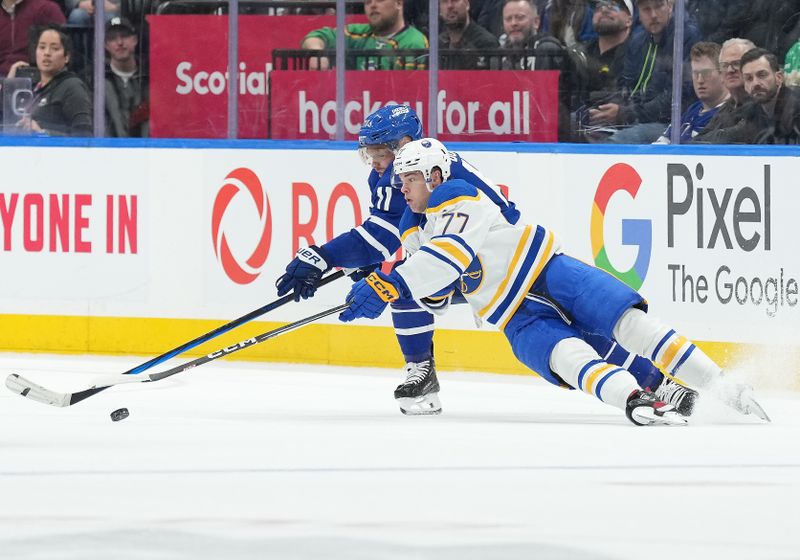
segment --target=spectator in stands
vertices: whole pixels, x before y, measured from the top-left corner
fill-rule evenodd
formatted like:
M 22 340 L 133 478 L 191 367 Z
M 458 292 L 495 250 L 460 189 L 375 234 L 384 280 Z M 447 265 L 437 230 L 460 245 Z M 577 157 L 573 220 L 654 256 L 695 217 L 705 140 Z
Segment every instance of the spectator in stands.
M 68 17 L 67 22 L 71 25 L 83 27 L 93 27 L 95 7 L 95 0 L 66 0 L 66 6 L 68 13 Z M 118 16 L 120 12 L 120 0 L 104 0 L 104 5 L 105 11 L 104 13 L 106 22 L 112 18 Z
M 681 116 L 680 143 L 687 143 L 705 127 L 722 106 L 729 96 L 719 66 L 720 44 L 709 42 L 699 42 L 692 47 L 690 55 L 693 85 L 698 101 L 691 105 Z M 655 143 L 660 144 L 671 144 L 672 129 L 671 125 Z
M 537 32 L 540 23 L 540 19 L 536 5 L 530 0 L 505 0 L 503 8 L 503 19 L 504 33 L 500 38 L 500 44 L 502 48 L 513 50 L 537 50 L 536 56 L 526 54 L 510 55 L 503 58 L 502 63 L 502 69 L 551 69 L 549 60 L 543 65 L 535 60 L 540 58 L 546 61 L 551 58 L 564 53 L 564 49 L 560 42 L 555 38 L 549 35 Z
M 714 139 L 721 143 L 772 144 L 800 144 L 800 94 L 795 90 L 784 86 L 784 76 L 775 54 L 759 47 L 746 52 L 741 58 L 741 70 L 745 89 L 753 102 L 743 106 L 742 119 L 733 126 L 720 132 Z
M 718 59 L 723 77 L 724 84 L 730 95 L 705 128 L 694 138 L 693 142 L 714 143 L 722 142 L 721 131 L 733 126 L 743 118 L 743 107 L 750 99 L 745 89 L 741 73 L 741 59 L 745 52 L 756 47 L 749 39 L 733 38 L 724 42 Z
M 86 84 L 73 73 L 67 70 L 72 48 L 70 37 L 59 29 L 51 26 L 43 29 L 38 36 L 36 44 L 36 63 L 41 75 L 41 81 L 35 86 L 31 112 L 18 123 L 18 127 L 35 132 L 61 136 L 90 136 L 92 132 L 92 111 L 90 94 Z
M 0 77 L 7 75 L 12 65 L 16 62 L 29 60 L 29 29 L 34 26 L 39 26 L 49 24 L 65 24 L 64 14 L 56 3 L 50 0 L 2 0 L 2 10 L 0 10 Z
M 406 25 L 403 15 L 403 0 L 364 0 L 364 7 L 369 23 L 355 23 L 346 25 L 345 49 L 428 49 L 428 40 L 416 27 Z M 426 66 L 423 58 L 387 56 L 373 57 L 357 57 L 355 65 L 356 69 L 407 70 L 424 70 Z M 333 49 L 336 43 L 336 29 L 326 27 L 310 32 L 303 40 L 300 48 L 312 50 Z M 329 67 L 330 63 L 326 57 L 309 59 L 311 69 L 324 69 Z
M 598 102 L 604 99 L 608 99 L 616 93 L 618 80 L 622 74 L 624 63 L 627 43 L 631 33 L 633 6 L 631 0 L 594 0 L 592 26 L 598 36 L 585 45 L 585 50 L 588 60 L 587 92 L 590 102 Z
M 138 41 L 136 30 L 126 18 L 114 17 L 106 24 L 105 47 L 108 57 L 108 64 L 106 68 L 106 135 L 112 137 L 145 137 L 149 135 L 149 109 L 147 80 L 137 63 L 135 52 Z
M 642 28 L 635 31 L 628 44 L 623 72 L 619 82 L 621 98 L 618 102 L 606 103 L 590 111 L 590 124 L 595 125 L 622 125 L 626 127 L 609 137 L 609 142 L 638 144 L 654 142 L 661 134 L 671 119 L 673 46 L 674 33 L 673 0 L 637 0 Z M 692 45 L 700 40 L 697 29 L 690 21 L 684 26 L 684 51 L 688 57 Z M 683 101 L 694 101 L 694 92 L 685 85 Z
M 565 46 L 569 47 L 579 42 L 587 42 L 595 39 L 597 35 L 593 28 L 593 11 L 588 0 L 548 0 L 543 15 L 542 30 L 559 39 Z
M 504 0 L 471 0 L 470 14 L 473 20 L 499 38 L 504 33 L 503 20 L 503 12 Z M 534 0 L 532 2 L 537 9 L 537 13 L 542 14 L 548 0 Z M 535 31 L 539 32 L 539 26 Z
M 495 49 L 499 47 L 497 38 L 480 26 L 471 20 L 469 13 L 470 0 L 440 0 L 440 13 L 443 24 L 439 40 L 439 49 L 463 49 L 465 53 L 456 57 L 443 58 L 439 68 L 455 70 L 464 70 L 486 68 L 488 63 L 485 57 L 480 55 L 480 49 Z

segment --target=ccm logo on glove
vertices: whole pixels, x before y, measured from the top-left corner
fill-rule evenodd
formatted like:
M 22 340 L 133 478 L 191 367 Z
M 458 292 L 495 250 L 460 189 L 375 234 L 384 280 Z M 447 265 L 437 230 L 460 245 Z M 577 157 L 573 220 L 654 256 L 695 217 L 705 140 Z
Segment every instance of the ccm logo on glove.
M 384 282 L 376 273 L 371 273 L 365 280 L 384 302 L 390 303 L 399 298 L 399 293 L 397 289 L 394 285 Z

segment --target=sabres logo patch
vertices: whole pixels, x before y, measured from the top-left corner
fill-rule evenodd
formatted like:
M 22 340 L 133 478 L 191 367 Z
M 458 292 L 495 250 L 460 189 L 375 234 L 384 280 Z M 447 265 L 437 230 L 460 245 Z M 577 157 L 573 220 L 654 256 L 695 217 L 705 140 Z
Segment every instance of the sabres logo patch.
M 476 256 L 461 276 L 460 289 L 462 293 L 466 295 L 474 293 L 480 288 L 485 277 L 483 266 L 480 258 Z

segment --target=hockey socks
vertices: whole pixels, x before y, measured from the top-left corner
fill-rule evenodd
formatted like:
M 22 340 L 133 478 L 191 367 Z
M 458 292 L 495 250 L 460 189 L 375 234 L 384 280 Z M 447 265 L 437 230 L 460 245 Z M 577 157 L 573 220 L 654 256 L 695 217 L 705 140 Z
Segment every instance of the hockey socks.
M 402 299 L 392 304 L 392 319 L 396 335 L 403 355 L 406 362 L 420 362 L 432 358 L 432 346 L 434 327 L 434 316 L 420 307 L 414 302 Z
M 654 390 L 662 384 L 664 376 L 660 370 L 654 366 L 651 361 L 627 350 L 615 342 L 599 334 L 586 333 L 583 337 L 606 362 L 620 366 L 629 371 L 635 378 L 639 386 L 643 388 L 649 388 Z
M 550 368 L 569 385 L 594 396 L 604 402 L 625 411 L 630 395 L 635 391 L 641 390 L 635 379 L 626 369 L 609 363 L 602 359 L 592 347 L 584 341 L 578 338 L 568 338 L 556 343 L 550 358 Z
M 649 358 L 661 369 L 695 387 L 702 388 L 710 387 L 721 374 L 721 368 L 715 363 L 691 341 L 665 326 L 640 309 L 631 308 L 625 312 L 615 326 L 613 331 L 614 337 L 625 348 Z

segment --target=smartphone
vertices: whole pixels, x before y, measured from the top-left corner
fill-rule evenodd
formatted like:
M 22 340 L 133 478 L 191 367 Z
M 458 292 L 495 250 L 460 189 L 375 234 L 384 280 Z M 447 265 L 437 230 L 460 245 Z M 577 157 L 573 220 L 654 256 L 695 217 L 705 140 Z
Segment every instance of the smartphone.
M 33 84 L 37 84 L 41 79 L 41 75 L 39 69 L 34 66 L 22 66 L 17 69 L 16 73 L 16 77 L 21 78 L 30 78 Z

